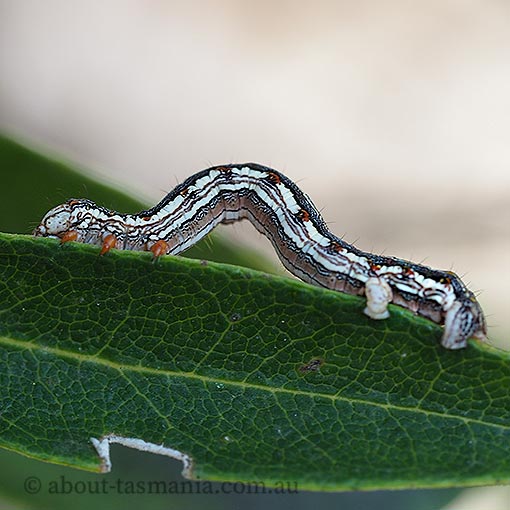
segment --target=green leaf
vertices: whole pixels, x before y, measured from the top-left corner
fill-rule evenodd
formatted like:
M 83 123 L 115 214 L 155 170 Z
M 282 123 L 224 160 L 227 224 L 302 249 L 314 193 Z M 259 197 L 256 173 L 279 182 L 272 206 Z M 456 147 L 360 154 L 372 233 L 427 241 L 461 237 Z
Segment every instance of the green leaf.
M 463 351 L 448 351 L 440 347 L 441 328 L 396 306 L 389 321 L 372 321 L 363 315 L 363 299 L 312 287 L 296 281 L 229 266 L 170 257 L 153 262 L 149 253 L 112 252 L 101 258 L 96 247 L 2 234 L 0 240 L 0 445 L 38 459 L 99 471 L 101 462 L 90 440 L 112 433 L 180 450 L 193 459 L 193 476 L 204 479 L 266 482 L 296 481 L 300 489 L 330 490 L 460 486 L 509 482 L 510 470 L 510 355 L 474 341 Z M 87 196 L 107 206 L 126 211 L 139 210 L 143 205 L 6 139 L 0 138 L 0 166 L 13 170 L 2 175 L 0 199 L 0 228 L 28 233 L 48 208 L 72 196 Z M 237 253 L 220 238 L 198 256 L 204 259 Z M 249 254 L 242 261 L 259 267 L 265 264 Z
M 465 351 L 448 351 L 439 346 L 441 328 L 394 306 L 389 321 L 373 321 L 363 316 L 363 299 L 242 268 L 170 257 L 153 262 L 149 253 L 113 252 L 101 258 L 96 247 L 78 244 L 61 246 L 56 241 L 9 235 L 0 236 L 0 382 L 2 389 L 0 435 L 3 446 L 31 456 L 93 470 L 101 469 L 99 459 L 88 438 L 113 434 L 164 445 L 185 453 L 193 459 L 193 476 L 201 479 L 276 482 L 283 480 L 297 481 L 299 488 L 324 490 L 445 486 L 499 483 L 510 479 L 510 355 L 473 341 Z

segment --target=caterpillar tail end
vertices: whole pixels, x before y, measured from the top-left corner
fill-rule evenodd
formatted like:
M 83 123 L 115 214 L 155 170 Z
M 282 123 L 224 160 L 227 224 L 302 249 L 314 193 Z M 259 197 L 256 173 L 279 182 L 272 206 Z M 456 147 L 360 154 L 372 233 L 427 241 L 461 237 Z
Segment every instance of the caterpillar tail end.
M 473 337 L 483 341 L 487 341 L 487 331 L 484 317 L 480 306 L 474 298 L 470 297 L 464 302 L 456 302 L 446 311 L 444 325 L 444 330 L 441 342 L 442 346 L 448 349 L 455 350 L 467 347 L 467 342 L 469 338 Z

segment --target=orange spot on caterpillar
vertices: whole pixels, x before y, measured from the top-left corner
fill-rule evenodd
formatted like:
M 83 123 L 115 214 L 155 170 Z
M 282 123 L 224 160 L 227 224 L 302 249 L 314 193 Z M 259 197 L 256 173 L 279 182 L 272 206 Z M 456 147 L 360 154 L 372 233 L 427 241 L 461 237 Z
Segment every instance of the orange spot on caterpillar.
M 145 221 L 149 221 L 151 218 L 151 216 L 145 216 L 141 218 L 143 219 L 141 220 Z
M 64 233 L 63 234 L 60 239 L 61 244 L 63 244 L 72 241 L 76 241 L 78 237 L 78 232 L 73 230 L 71 230 Z
M 267 176 L 267 179 L 274 184 L 278 185 L 279 184 L 281 183 L 281 179 L 279 175 L 273 172 L 269 172 Z
M 299 209 L 301 210 L 297 213 L 297 217 L 301 220 L 305 222 L 306 222 L 310 220 L 310 217 L 309 212 L 303 209 Z
M 447 289 L 449 289 L 451 285 L 451 278 L 447 277 L 443 277 L 439 280 L 439 284 L 440 283 L 445 285 Z
M 403 273 L 404 275 L 409 277 L 413 277 L 415 273 L 414 272 L 411 268 L 407 267 L 403 268 Z
M 153 254 L 155 258 L 157 258 L 163 255 L 166 255 L 169 249 L 169 246 L 167 242 L 163 240 L 157 240 L 150 248 L 150 250 Z
M 185 188 L 180 191 L 180 195 L 184 197 L 185 196 L 188 194 L 189 190 L 189 188 Z
M 101 250 L 100 255 L 103 255 L 110 251 L 111 249 L 115 248 L 117 244 L 117 240 L 116 236 L 112 234 L 108 234 L 103 240 L 103 242 Z
M 371 271 L 375 272 L 381 269 L 381 265 L 377 264 L 371 264 L 370 268 L 371 270 Z
M 338 242 L 334 241 L 332 241 L 330 245 L 330 249 L 334 251 L 339 253 L 344 251 L 344 249 Z
M 232 168 L 231 168 L 224 166 L 220 166 L 215 169 L 227 175 L 231 175 L 232 173 Z

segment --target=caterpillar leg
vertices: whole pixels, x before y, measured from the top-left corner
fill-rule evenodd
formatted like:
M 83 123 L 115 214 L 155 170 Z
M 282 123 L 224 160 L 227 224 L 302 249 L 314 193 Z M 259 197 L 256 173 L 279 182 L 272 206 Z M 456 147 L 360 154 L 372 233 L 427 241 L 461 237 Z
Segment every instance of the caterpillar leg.
M 104 237 L 101 250 L 99 255 L 104 255 L 112 249 L 117 247 L 117 240 L 116 236 L 112 234 L 109 234 Z
M 61 244 L 64 244 L 68 242 L 75 241 L 78 239 L 78 232 L 73 230 L 70 230 L 65 232 L 60 236 L 60 240 Z
M 370 277 L 365 284 L 365 293 L 367 300 L 367 305 L 363 312 L 372 319 L 385 319 L 389 317 L 389 313 L 386 306 L 391 302 L 393 296 L 391 288 L 387 282 L 380 278 Z
M 149 249 L 153 254 L 155 259 L 167 254 L 169 250 L 169 246 L 167 242 L 163 240 L 157 240 Z

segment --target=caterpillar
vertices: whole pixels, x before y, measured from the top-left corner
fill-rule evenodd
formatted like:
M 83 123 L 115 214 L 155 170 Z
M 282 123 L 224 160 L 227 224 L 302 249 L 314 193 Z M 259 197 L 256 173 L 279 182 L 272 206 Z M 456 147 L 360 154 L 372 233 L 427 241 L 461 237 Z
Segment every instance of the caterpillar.
M 316 207 L 295 183 L 278 171 L 258 164 L 247 163 L 217 166 L 198 172 L 173 189 L 154 207 L 136 214 L 122 214 L 102 207 L 87 199 L 71 199 L 49 211 L 34 232 L 34 236 L 59 238 L 62 242 L 77 241 L 101 246 L 101 255 L 114 248 L 132 250 L 150 250 L 156 258 L 166 254 L 177 255 L 195 244 L 219 224 L 247 219 L 270 240 L 284 266 L 293 274 L 308 283 L 337 291 L 367 297 L 364 313 L 373 319 L 389 318 L 388 303 L 394 303 L 444 326 L 441 343 L 447 349 L 465 348 L 471 336 L 484 340 L 486 336 L 486 324 L 482 310 L 474 295 L 454 272 L 438 270 L 398 258 L 367 253 L 346 242 L 330 232 Z

